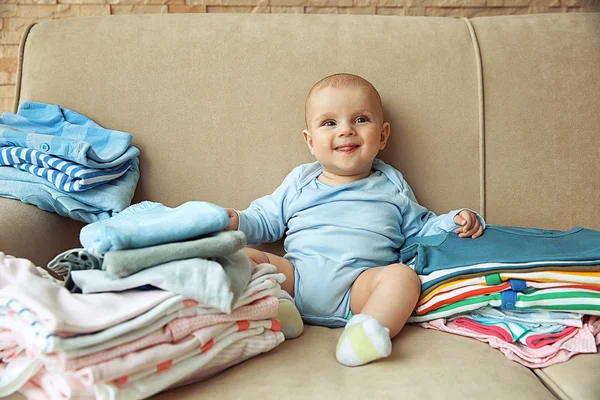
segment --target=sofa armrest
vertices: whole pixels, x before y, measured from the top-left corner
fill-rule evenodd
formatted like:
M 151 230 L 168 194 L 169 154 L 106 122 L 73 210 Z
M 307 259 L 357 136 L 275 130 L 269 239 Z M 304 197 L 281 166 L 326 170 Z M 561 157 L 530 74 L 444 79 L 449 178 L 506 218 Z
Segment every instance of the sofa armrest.
M 17 200 L 0 198 L 0 251 L 6 254 L 21 258 L 27 258 L 37 265 L 44 266 L 58 254 L 63 251 L 72 248 L 81 247 L 79 243 L 79 232 L 85 223 L 65 218 L 53 213 L 44 211 L 34 206 L 23 203 Z

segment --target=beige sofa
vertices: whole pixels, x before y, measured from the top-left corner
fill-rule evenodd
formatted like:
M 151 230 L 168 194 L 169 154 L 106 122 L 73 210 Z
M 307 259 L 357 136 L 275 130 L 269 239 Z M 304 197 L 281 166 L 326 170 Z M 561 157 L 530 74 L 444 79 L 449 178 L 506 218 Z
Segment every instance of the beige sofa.
M 402 171 L 422 204 L 439 213 L 463 206 L 479 211 L 492 224 L 567 229 L 577 225 L 600 230 L 600 14 L 557 14 L 460 19 L 419 17 L 280 15 L 229 15 L 134 15 L 57 20 L 30 26 L 22 39 L 15 107 L 23 99 L 56 103 L 86 115 L 106 127 L 130 132 L 141 151 L 141 179 L 133 202 L 148 199 L 175 206 L 192 199 L 210 201 L 227 207 L 244 208 L 255 198 L 271 192 L 295 165 L 313 160 L 302 139 L 304 98 L 311 85 L 325 75 L 341 71 L 361 74 L 379 88 L 393 135 L 381 157 Z M 335 361 L 334 350 L 340 331 L 308 326 L 300 338 L 285 343 L 268 353 L 225 371 L 212 379 L 157 395 L 158 399 L 312 398 L 367 399 L 600 399 L 600 355 L 580 355 L 552 367 L 531 370 L 507 359 L 502 353 L 476 340 L 409 326 L 395 339 L 391 358 L 359 368 L 345 368 Z M 0 199 L 0 250 L 45 265 L 55 254 L 78 245 L 78 232 L 83 225 L 14 200 Z M 264 247 L 281 253 L 281 243 Z

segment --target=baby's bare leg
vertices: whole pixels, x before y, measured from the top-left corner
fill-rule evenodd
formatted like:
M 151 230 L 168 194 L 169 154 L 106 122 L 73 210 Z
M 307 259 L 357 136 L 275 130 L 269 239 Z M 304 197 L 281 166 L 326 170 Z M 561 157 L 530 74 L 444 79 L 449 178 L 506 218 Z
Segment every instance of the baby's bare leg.
M 403 264 L 392 264 L 387 266 L 373 268 L 362 272 L 352 286 L 351 297 L 351 310 L 353 314 L 366 314 L 373 317 L 390 330 L 390 338 L 395 337 L 402 329 L 415 307 L 420 294 L 420 282 L 416 273 L 409 267 Z
M 279 273 L 283 273 L 286 277 L 286 281 L 282 283 L 281 288 L 293 297 L 294 295 L 294 266 L 286 259 L 282 257 L 255 249 L 247 247 L 243 249 L 249 257 L 253 263 L 253 265 L 264 263 L 268 263 L 274 265 L 277 269 Z
M 389 356 L 392 346 L 390 338 L 396 337 L 412 313 L 420 294 L 420 281 L 413 270 L 402 264 L 392 264 L 387 266 L 374 268 L 364 271 L 357 279 L 352 286 L 350 305 L 351 310 L 354 315 L 347 324 L 339 340 L 336 352 L 336 356 L 339 362 L 348 366 L 358 366 Z

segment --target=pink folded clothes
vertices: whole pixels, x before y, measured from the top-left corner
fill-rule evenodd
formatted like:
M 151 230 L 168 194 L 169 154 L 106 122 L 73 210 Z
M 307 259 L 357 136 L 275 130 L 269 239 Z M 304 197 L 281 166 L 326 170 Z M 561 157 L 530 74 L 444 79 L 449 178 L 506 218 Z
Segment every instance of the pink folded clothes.
M 510 359 L 530 368 L 538 368 L 550 366 L 567 360 L 576 354 L 585 353 L 597 353 L 597 345 L 600 341 L 600 319 L 595 316 L 586 316 L 583 327 L 577 328 L 570 336 L 564 337 L 551 344 L 536 349 L 519 343 L 508 343 L 497 338 L 497 337 L 474 332 L 457 326 L 451 321 L 448 322 L 444 319 L 438 319 L 420 324 L 422 327 L 474 338 L 481 341 L 489 343 L 493 347 L 498 349 Z
M 529 347 L 534 348 L 538 348 L 555 343 L 563 338 L 572 336 L 572 335 L 578 328 L 571 326 L 567 326 L 563 331 L 555 333 L 539 334 L 534 334 L 526 336 L 526 343 Z
M 28 381 L 20 388 L 18 392 L 22 394 L 28 400 L 52 400 L 46 392 L 39 385 L 39 381 L 35 380 L 35 378 L 33 378 Z
M 138 339 L 158 329 L 177 317 L 185 317 L 200 314 L 214 314 L 220 311 L 200 305 L 193 300 L 185 299 L 181 296 L 173 296 L 147 311 L 122 323 L 100 331 L 86 334 L 60 336 L 52 333 L 50 329 L 40 320 L 38 315 L 15 299 L 9 300 L 0 298 L 0 307 L 4 312 L 8 309 L 9 322 L 15 326 L 19 321 L 22 326 L 18 328 L 11 329 L 21 332 L 27 340 L 28 350 L 34 353 L 62 352 L 65 358 L 74 358 L 87 355 Z M 254 279 L 236 303 L 236 308 L 268 295 L 277 296 L 280 290 L 279 283 L 286 279 L 283 274 L 273 273 L 275 266 L 265 265 L 257 269 Z M 195 312 L 191 313 L 189 308 L 191 304 L 197 306 Z M 0 319 L 6 318 L 0 315 Z
M 272 319 L 277 316 L 278 308 L 278 301 L 277 297 L 271 296 L 261 298 L 246 306 L 241 307 L 235 310 L 231 315 L 221 314 L 200 315 L 195 317 L 187 318 L 179 318 L 169 323 L 167 327 L 174 341 L 180 340 L 194 331 L 204 327 L 225 322 L 232 322 L 243 320 L 257 320 Z
M 75 358 L 85 356 L 123 344 L 128 343 L 136 339 L 141 338 L 163 327 L 173 320 L 189 317 L 195 317 L 211 315 L 227 315 L 215 309 L 207 309 L 200 306 L 194 306 L 196 307 L 186 308 L 162 317 L 151 324 L 126 333 L 111 340 L 106 340 L 100 344 L 83 348 L 62 350 L 62 356 L 66 358 Z M 236 305 L 236 309 L 240 308 L 238 304 L 246 305 L 251 303 L 256 300 L 269 296 L 277 296 L 280 291 L 280 286 L 275 282 L 268 280 L 257 286 L 266 286 L 261 290 L 257 289 L 240 299 Z M 134 321 L 134 319 L 111 329 L 115 330 Z M 93 336 L 104 336 L 104 332 L 100 332 Z M 174 299 L 174 297 L 157 307 L 157 308 Z M 188 301 L 197 304 L 192 300 L 184 300 L 184 303 Z
M 25 352 L 21 352 L 10 361 L 12 362 L 5 364 L 0 362 L 0 398 L 4 398 L 9 395 L 15 392 L 42 368 L 42 362 L 38 359 L 29 359 L 25 354 Z
M 258 335 L 250 335 L 250 331 L 240 332 L 229 336 L 229 340 L 224 340 L 215 344 L 208 352 L 197 354 L 179 362 L 172 364 L 169 368 L 158 373 L 153 373 L 138 379 L 128 381 L 119 385 L 113 384 L 100 384 L 94 386 L 97 400 L 130 399 L 139 399 L 149 397 L 184 381 L 188 383 L 195 382 L 214 375 L 228 367 L 264 352 L 270 351 L 284 341 L 283 333 L 279 332 L 265 331 Z
M 234 333 L 256 328 L 268 329 L 276 332 L 280 330 L 280 325 L 277 319 L 271 320 L 249 321 L 238 321 L 234 323 L 222 323 L 203 328 L 192 333 L 183 339 L 175 343 L 167 343 L 154 346 L 113 359 L 81 369 L 74 374 L 88 387 L 98 383 L 114 381 L 135 373 L 153 368 L 160 369 L 165 365 L 173 362 L 173 360 L 197 350 L 206 351 L 223 338 Z
M 36 314 L 38 319 L 48 328 L 51 333 L 60 334 L 72 334 L 96 332 L 119 324 L 143 313 L 176 294 L 160 290 L 140 291 L 130 291 L 121 293 L 73 294 L 63 287 L 50 280 L 41 277 L 36 268 L 29 260 L 10 257 L 0 253 L 0 297 L 17 300 Z
M 34 383 L 43 390 L 43 391 L 50 400 L 91 400 L 95 398 L 94 390 L 84 385 L 76 379 L 68 375 L 59 373 L 44 367 L 38 374 L 28 382 Z
M 194 349 L 179 356 L 147 369 L 134 373 L 123 376 L 111 383 L 121 387 L 128 383 L 140 381 L 149 376 L 155 376 L 156 373 L 165 371 L 176 365 L 179 365 L 195 356 L 204 354 L 206 362 L 214 358 L 221 351 L 232 344 L 242 339 L 254 336 L 260 335 L 264 332 L 270 330 L 261 325 L 256 327 L 230 333 L 225 332 L 214 340 L 209 342 L 204 346 L 196 346 Z M 281 327 L 277 322 L 273 327 L 277 329 Z
M 172 343 L 182 339 L 192 332 L 207 326 L 228 322 L 232 322 L 248 320 L 269 320 L 277 317 L 278 307 L 278 298 L 271 296 L 267 296 L 235 310 L 230 314 L 205 314 L 192 317 L 178 318 L 170 322 L 165 326 L 136 340 L 81 357 L 69 358 L 60 353 L 42 356 L 44 362 L 57 368 L 68 370 L 77 370 L 90 365 L 96 364 L 137 351 L 144 348 L 162 343 Z
M 22 339 L 22 335 L 14 331 L 6 329 L 0 329 L 0 362 L 8 363 L 12 359 L 20 352 L 24 349 L 26 345 Z
M 64 336 L 60 336 L 50 333 L 48 328 L 38 320 L 38 316 L 15 299 L 7 301 L 0 298 L 0 307 L 7 311 L 11 319 L 4 322 L 14 325 L 11 329 L 18 331 L 26 337 L 29 351 L 35 354 L 42 353 L 62 352 L 64 357 L 69 358 L 80 357 L 126 343 L 144 336 L 162 327 L 175 318 L 193 316 L 201 314 L 209 314 L 220 313 L 220 311 L 200 305 L 195 301 L 178 295 L 170 298 L 142 314 L 127 321 L 101 331 L 87 334 Z M 250 303 L 257 299 L 270 295 L 277 296 L 281 290 L 278 282 L 285 279 L 284 274 L 267 274 L 256 278 L 240 297 L 236 304 L 236 308 Z M 196 311 L 189 310 L 193 305 Z M 0 315 L 0 319 L 7 318 Z M 20 327 L 15 326 L 22 322 Z
M 181 380 L 170 386 L 169 389 L 175 388 L 208 379 L 225 370 L 231 367 L 258 355 L 269 351 L 280 345 L 284 340 L 283 334 L 270 331 L 265 331 L 263 334 L 243 339 L 223 349 L 215 358 L 183 380 Z
M 240 341 L 245 341 L 264 351 L 268 351 L 283 341 L 281 333 L 266 330 L 262 327 L 257 327 L 228 335 L 222 339 L 209 346 L 198 347 L 176 359 L 171 360 L 134 374 L 126 375 L 111 383 L 99 383 L 91 386 L 85 385 L 76 377 L 67 373 L 44 369 L 36 378 L 39 384 L 51 399 L 131 399 L 139 399 L 148 397 L 165 389 L 180 380 L 188 377 L 194 372 L 199 373 L 204 369 L 204 365 L 211 361 L 217 365 L 223 364 L 232 360 L 220 356 L 221 352 L 236 345 Z M 236 355 L 238 362 L 248 358 L 244 346 Z M 196 364 L 190 364 L 190 360 L 196 360 Z M 153 392 L 149 392 L 149 388 L 153 388 Z
M 92 353 L 110 347 L 111 342 L 117 342 L 124 343 L 140 337 L 151 331 L 144 331 L 145 327 L 155 326 L 153 330 L 157 329 L 171 320 L 180 317 L 195 315 L 190 309 L 197 306 L 197 301 L 185 299 L 181 296 L 174 296 L 132 319 L 98 332 L 67 336 L 61 336 L 50 333 L 46 326 L 38 320 L 38 315 L 25 307 L 17 300 L 10 300 L 6 316 L 0 316 L 0 323 L 20 334 L 23 338 L 28 351 L 35 355 L 57 352 L 62 352 L 68 356 L 74 357 Z
M 512 343 L 513 341 L 513 337 L 509 331 L 500 326 L 492 325 L 485 325 L 464 317 L 460 317 L 452 320 L 455 325 L 475 332 L 491 336 L 494 336 L 501 340 L 505 342 Z
M 0 362 L 5 363 L 7 363 L 11 361 L 16 355 L 18 353 L 24 349 L 18 346 L 19 345 L 9 346 L 0 342 Z
M 539 348 L 556 342 L 561 339 L 573 336 L 578 328 L 573 326 L 565 326 L 560 332 L 546 333 L 524 332 L 518 339 L 518 341 L 525 344 L 531 348 Z M 509 330 L 500 325 L 489 325 L 483 324 L 466 317 L 460 317 L 451 320 L 455 325 L 475 332 L 497 337 L 506 342 L 515 342 L 514 338 Z
M 187 378 L 172 385 L 169 388 L 177 387 L 207 379 L 233 366 L 258 355 L 272 350 L 284 341 L 283 333 L 270 331 L 266 331 L 260 335 L 246 338 L 239 341 L 221 350 L 218 356 L 213 359 L 201 368 Z

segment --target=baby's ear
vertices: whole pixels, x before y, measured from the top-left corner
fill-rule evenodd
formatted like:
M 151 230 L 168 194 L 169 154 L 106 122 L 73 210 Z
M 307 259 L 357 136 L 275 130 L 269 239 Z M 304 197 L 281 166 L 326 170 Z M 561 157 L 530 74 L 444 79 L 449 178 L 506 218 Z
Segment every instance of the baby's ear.
M 312 155 L 314 155 L 314 152 L 312 138 L 311 134 L 307 129 L 303 130 L 303 136 L 306 143 Z
M 390 134 L 391 128 L 390 124 L 388 122 L 384 122 L 381 129 L 380 136 L 380 150 L 382 150 L 386 147 L 388 139 Z

